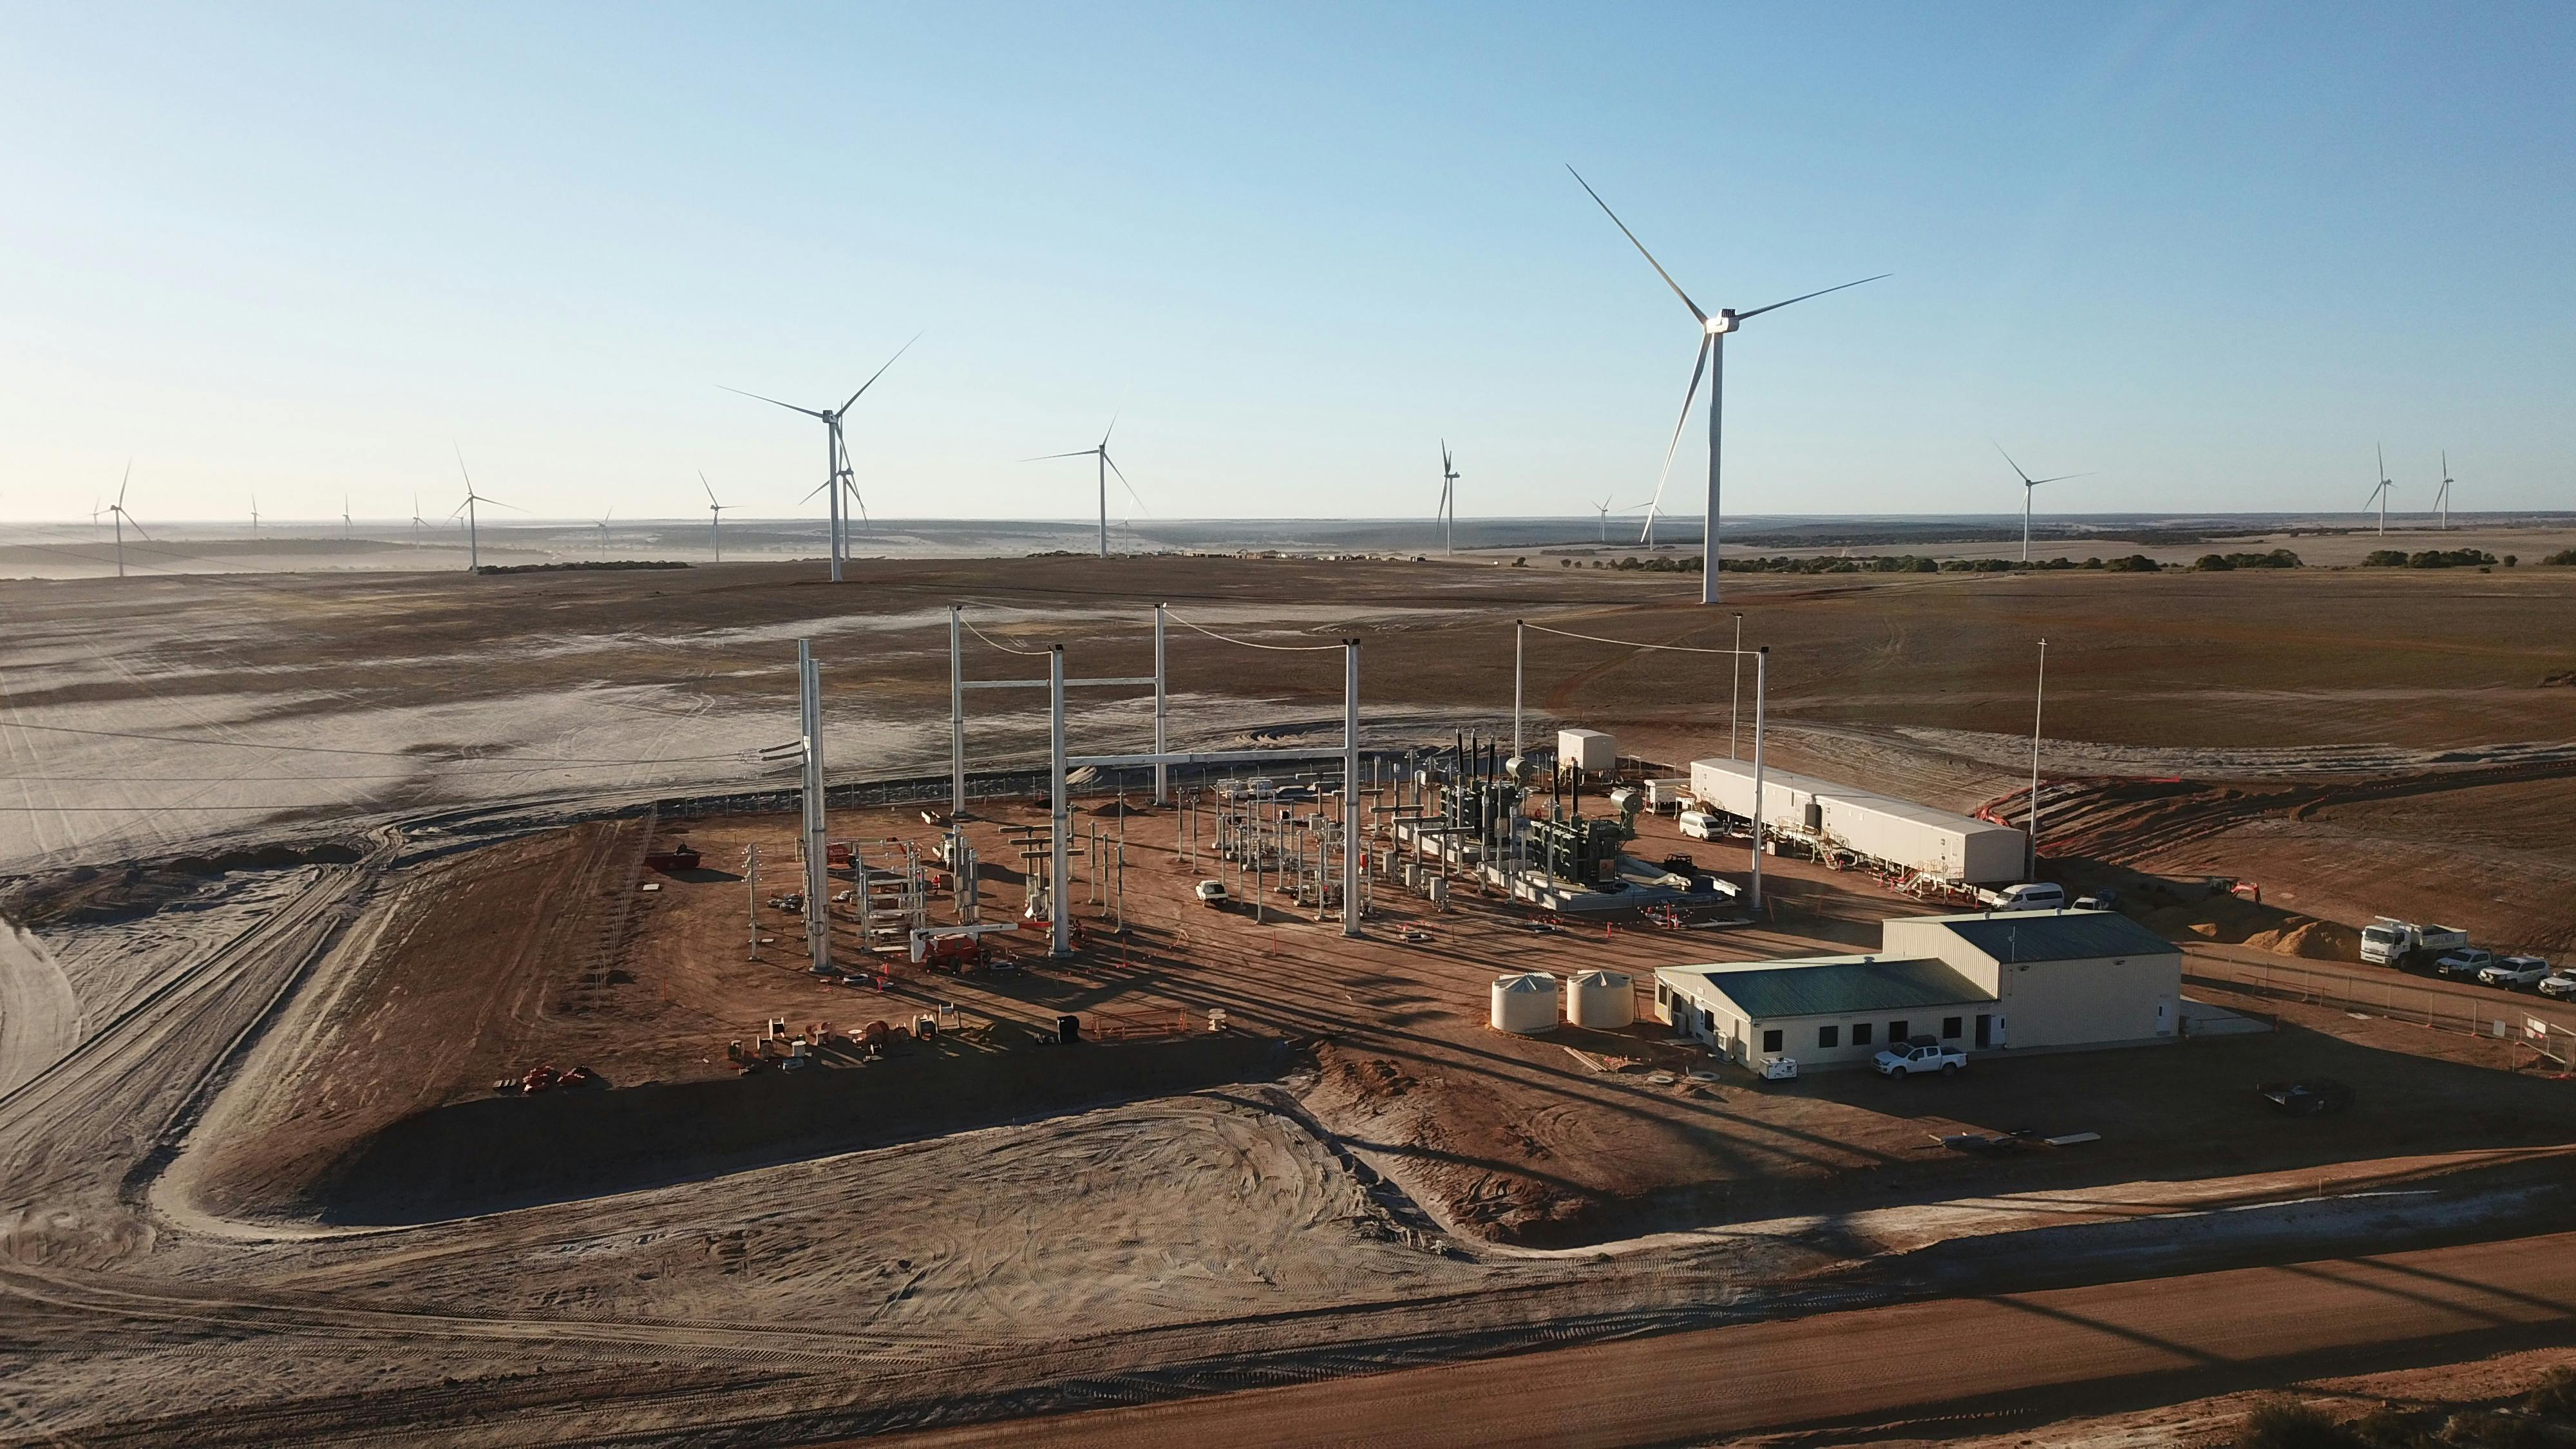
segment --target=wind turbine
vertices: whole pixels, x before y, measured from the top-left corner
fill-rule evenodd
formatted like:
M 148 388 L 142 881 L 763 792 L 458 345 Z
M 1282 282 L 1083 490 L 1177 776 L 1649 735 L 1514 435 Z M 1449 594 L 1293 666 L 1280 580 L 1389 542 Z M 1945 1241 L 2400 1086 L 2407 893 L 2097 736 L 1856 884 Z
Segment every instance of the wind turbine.
M 1438 516 L 1443 522 L 1444 553 L 1454 554 L 1454 484 L 1462 476 L 1455 469 L 1451 453 L 1443 439 L 1441 444 L 1443 488 Z
M 859 497 L 848 461 L 843 425 L 844 419 L 853 405 L 922 334 L 917 334 L 837 408 L 815 410 L 726 386 L 725 390 L 783 407 L 822 421 L 827 428 L 827 480 L 816 492 L 829 492 L 831 539 L 830 581 L 842 582 L 847 550 L 845 520 L 841 502 L 841 490 L 845 485 L 854 500 Z M 864 518 L 864 500 L 859 503 Z
M 124 508 L 123 501 L 130 478 L 131 462 L 129 458 L 116 500 L 101 511 L 111 516 L 116 526 L 116 560 L 119 579 L 126 576 L 122 553 L 122 530 L 126 523 L 133 522 L 139 536 L 149 542 L 149 536 Z
M 2383 445 L 2379 451 L 2379 481 L 2365 503 L 2366 514 L 2375 503 L 2379 510 L 2378 535 L 2385 537 L 2387 506 L 2388 500 L 2393 491 L 2393 482 L 2385 476 L 2384 451 Z
M 260 525 L 260 517 L 256 502 L 256 495 L 252 494 L 250 502 L 250 522 L 255 538 Z
M 1080 456 L 1094 456 L 1097 460 L 1099 499 L 1099 520 L 1098 555 L 1105 558 L 1109 555 L 1106 524 L 1106 478 L 1114 471 L 1140 509 L 1144 508 L 1141 499 L 1109 453 L 1107 443 L 1117 420 L 1114 416 L 1101 441 L 1092 448 L 1027 459 L 1022 461 L 1045 461 Z
M 2024 486 L 2022 561 L 2030 561 L 2030 539 L 2032 495 L 2036 487 L 2042 484 L 2085 477 L 2093 474 L 2059 475 L 2047 478 L 2033 479 L 1995 442 L 1999 452 L 2014 470 Z
M 413 548 L 416 552 L 420 545 L 420 534 L 423 529 L 430 526 L 420 515 L 418 504 L 417 491 L 414 495 L 414 509 L 411 518 L 411 540 Z
M 714 562 L 721 563 L 720 537 L 718 532 L 721 512 L 730 506 L 718 502 L 701 469 L 702 488 L 706 491 L 710 504 L 710 543 L 714 556 Z
M 613 514 L 613 506 L 594 525 L 600 532 L 600 546 L 603 551 L 609 547 L 610 541 L 610 531 L 609 522 Z
M 1610 511 L 1614 495 L 1605 495 L 1604 499 L 1594 505 L 1599 513 L 1600 531 L 1600 543 L 1607 545 L 1607 516 Z
M 1641 542 L 1650 542 L 1663 488 L 1703 372 L 1710 376 L 1709 461 L 1701 603 L 1711 606 L 1719 602 L 1719 544 L 1723 350 L 1724 338 L 1754 316 L 1802 301 L 1886 277 L 1884 273 L 1744 311 L 1723 309 L 1713 318 L 1697 305 L 1589 185 L 1569 166 L 1570 173 L 1640 252 L 1692 314 L 1702 333 L 1693 373 L 1658 482 Z
M 458 446 L 457 457 L 466 488 L 465 499 L 450 516 L 452 521 L 459 513 L 463 515 L 469 534 L 469 571 L 479 571 L 479 523 L 475 505 L 483 503 L 509 508 L 514 507 L 477 494 Z
M 344 509 L 343 513 L 344 531 L 344 542 L 352 536 L 353 524 L 349 510 L 349 500 L 348 495 L 344 494 Z
M 2449 529 L 2448 519 L 2448 506 L 2450 491 L 2454 481 L 2448 474 L 2446 449 L 2442 454 L 2442 474 L 2436 500 L 2441 516 L 2440 528 L 2445 531 Z

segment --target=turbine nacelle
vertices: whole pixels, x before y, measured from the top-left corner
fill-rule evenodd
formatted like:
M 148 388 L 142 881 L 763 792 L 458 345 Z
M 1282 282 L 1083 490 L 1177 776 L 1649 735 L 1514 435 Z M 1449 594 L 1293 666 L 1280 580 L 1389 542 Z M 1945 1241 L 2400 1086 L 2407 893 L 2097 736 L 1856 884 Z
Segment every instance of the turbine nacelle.
M 1707 335 L 1718 336 L 1733 332 L 1739 329 L 1739 316 L 1735 309 L 1721 309 L 1718 315 L 1704 319 L 1704 329 Z

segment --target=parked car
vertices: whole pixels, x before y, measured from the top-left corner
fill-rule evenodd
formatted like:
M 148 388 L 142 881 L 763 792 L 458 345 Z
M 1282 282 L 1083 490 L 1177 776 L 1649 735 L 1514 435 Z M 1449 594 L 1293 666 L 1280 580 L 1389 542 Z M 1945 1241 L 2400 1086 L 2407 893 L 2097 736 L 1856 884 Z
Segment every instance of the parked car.
M 1694 810 L 1684 810 L 1677 819 L 1677 827 L 1683 836 L 1704 841 L 1719 839 L 1726 833 L 1718 817 L 1711 813 Z
M 1211 879 L 1198 882 L 1195 888 L 1195 895 L 1200 902 L 1213 907 L 1222 907 L 1229 901 L 1229 894 L 1224 884 L 1219 881 Z
M 2102 887 L 2088 894 L 2078 897 L 2074 904 L 2076 910 L 2116 910 L 2119 898 L 2117 890 L 2109 887 Z
M 2536 987 L 2551 974 L 2548 963 L 2538 956 L 2512 955 L 2500 959 L 2480 971 L 2477 978 L 2482 984 L 2510 989 L 2526 989 Z
M 2576 967 L 2564 967 L 2557 970 L 2539 982 L 2535 989 L 2542 995 L 2558 999 L 2576 999 Z
M 2444 954 L 2435 961 L 2434 970 L 2439 975 L 2456 978 L 2475 979 L 2498 959 L 2494 952 L 2482 948 L 2464 947 Z
M 2027 882 L 2006 887 L 1999 891 L 1981 891 L 1980 895 L 1987 905 L 1996 910 L 2011 911 L 2049 911 L 2065 909 L 2068 897 L 2063 886 L 2052 882 Z
M 1936 1039 L 1919 1037 L 1881 1051 L 1873 1058 L 1872 1065 L 1879 1074 L 1898 1081 L 1912 1074 L 1938 1073 L 1954 1076 L 1967 1062 L 1967 1054 Z
M 2257 1086 L 2258 1094 L 2277 1110 L 2287 1115 L 2299 1116 L 2338 1113 L 2350 1108 L 2353 1094 L 2348 1086 L 2336 1080 L 2320 1078 L 2311 1080 L 2264 1083 Z

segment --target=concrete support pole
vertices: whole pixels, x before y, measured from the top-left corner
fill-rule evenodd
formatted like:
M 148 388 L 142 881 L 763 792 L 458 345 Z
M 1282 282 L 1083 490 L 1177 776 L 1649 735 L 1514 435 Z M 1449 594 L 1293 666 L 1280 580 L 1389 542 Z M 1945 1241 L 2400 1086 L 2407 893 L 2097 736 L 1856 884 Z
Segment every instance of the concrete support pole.
M 1515 620 L 1514 678 L 1512 722 L 1512 759 L 1523 759 L 1523 699 L 1525 622 Z
M 964 699 L 962 672 L 962 606 L 952 604 L 949 635 L 951 672 L 952 814 L 962 814 L 966 807 L 966 785 Z
M 1762 869 L 1764 770 L 1763 766 L 1765 717 L 1767 696 L 1767 646 L 1762 646 L 1755 653 L 1757 672 L 1756 710 L 1753 749 L 1754 782 L 1752 836 L 1752 863 L 1750 879 L 1750 906 L 1757 915 L 1762 911 Z
M 2044 707 L 2046 641 L 2043 637 L 2039 642 L 2038 676 L 2035 686 L 2031 778 L 2028 808 L 2029 876 L 2036 880 L 2039 855 L 2040 823 L 2039 793 L 2042 714 Z
M 1362 934 L 1359 889 L 1360 834 L 1359 751 L 1359 639 L 1353 638 L 1345 643 L 1345 728 L 1342 836 L 1343 936 L 1354 939 Z
M 1051 850 L 1049 892 L 1052 919 L 1050 955 L 1064 958 L 1072 953 L 1071 917 L 1067 895 L 1070 835 L 1065 694 L 1065 659 L 1063 645 L 1054 645 L 1049 652 L 1051 821 Z
M 804 760 L 802 835 L 806 930 L 812 971 L 822 973 L 830 970 L 829 910 L 824 773 L 822 749 L 818 663 L 812 657 L 809 640 L 798 641 L 800 704 Z
M 1153 750 L 1158 756 L 1168 751 L 1167 737 L 1166 606 L 1158 603 L 1154 612 L 1154 655 Z M 1169 804 L 1169 766 L 1159 759 L 1154 766 L 1154 802 L 1159 807 Z

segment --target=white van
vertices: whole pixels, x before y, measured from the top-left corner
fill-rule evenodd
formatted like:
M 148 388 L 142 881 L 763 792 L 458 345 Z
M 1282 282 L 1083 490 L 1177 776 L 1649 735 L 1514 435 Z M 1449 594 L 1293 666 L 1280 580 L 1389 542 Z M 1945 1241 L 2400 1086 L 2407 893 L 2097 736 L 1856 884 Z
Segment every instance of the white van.
M 1996 892 L 1986 892 L 1989 902 L 1994 909 L 2006 911 L 2024 911 L 2063 910 L 2068 903 L 2064 886 L 2054 883 L 2038 882 L 2017 884 Z
M 1706 841 L 1722 838 L 1726 833 L 1717 816 L 1699 810 L 1686 810 L 1679 815 L 1677 822 L 1679 833 L 1688 838 Z

